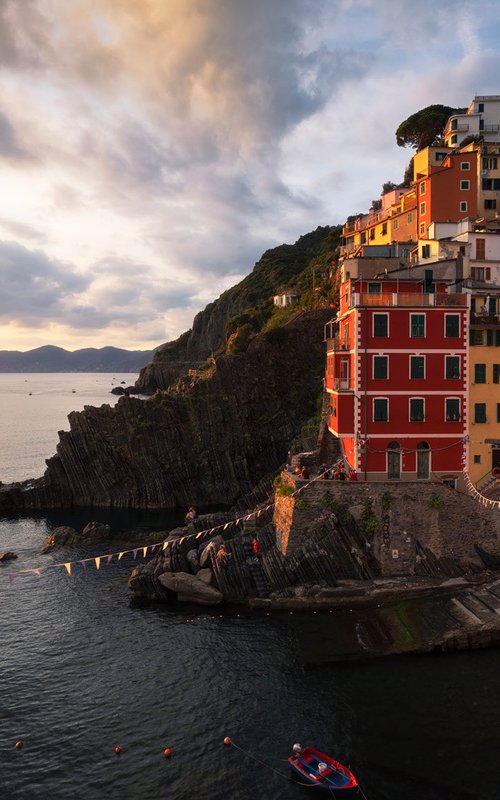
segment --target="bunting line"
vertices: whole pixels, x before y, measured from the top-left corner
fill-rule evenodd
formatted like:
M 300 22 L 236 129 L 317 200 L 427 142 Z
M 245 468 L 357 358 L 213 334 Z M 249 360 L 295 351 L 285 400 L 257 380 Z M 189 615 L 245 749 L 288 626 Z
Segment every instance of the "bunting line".
M 205 536 L 210 537 L 218 531 L 226 531 L 229 527 L 237 525 L 256 517 L 273 508 L 275 504 L 274 500 L 265 506 L 234 519 L 208 529 L 155 543 L 151 545 L 142 545 L 129 550 L 120 551 L 99 556 L 94 556 L 74 561 L 58 563 L 40 567 L 32 568 L 6 573 L 11 586 L 19 575 L 34 574 L 38 577 L 49 569 L 64 568 L 69 576 L 73 576 L 73 567 L 80 564 L 85 572 L 88 564 L 94 563 L 97 571 L 99 572 L 103 559 L 108 566 L 114 557 L 119 561 L 126 555 L 132 555 L 134 561 L 140 551 L 145 559 L 149 550 L 152 554 L 157 550 L 161 552 L 190 539 L 199 539 Z M 322 474 L 309 480 L 291 493 L 290 497 L 297 495 L 317 480 L 322 479 Z

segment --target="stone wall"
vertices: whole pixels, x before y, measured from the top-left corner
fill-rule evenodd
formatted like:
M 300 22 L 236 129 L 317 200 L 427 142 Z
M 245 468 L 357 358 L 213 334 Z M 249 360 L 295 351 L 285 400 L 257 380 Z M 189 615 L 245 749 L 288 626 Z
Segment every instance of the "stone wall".
M 382 576 L 419 574 L 424 570 L 426 574 L 459 574 L 468 568 L 477 569 L 482 565 L 473 545 L 479 545 L 490 553 L 500 556 L 500 512 L 482 507 L 471 497 L 453 490 L 439 483 L 424 482 L 402 483 L 387 482 L 379 483 L 317 480 L 306 488 L 307 481 L 298 480 L 288 473 L 282 473 L 281 481 L 294 489 L 306 486 L 294 497 L 276 496 L 274 519 L 277 545 L 284 555 L 290 555 L 303 545 L 316 529 L 321 519 L 332 513 L 351 514 L 365 535 L 366 545 L 378 562 Z

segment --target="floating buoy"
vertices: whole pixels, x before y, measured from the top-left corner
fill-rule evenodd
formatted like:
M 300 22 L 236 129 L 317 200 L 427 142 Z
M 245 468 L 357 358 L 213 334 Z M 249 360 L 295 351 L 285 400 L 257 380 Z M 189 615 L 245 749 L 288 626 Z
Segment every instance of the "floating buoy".
M 115 753 L 119 755 L 120 753 L 121 755 L 121 747 L 117 746 L 115 748 Z
M 171 748 L 166 748 L 163 754 L 165 758 L 167 758 L 171 757 L 172 753 Z
M 15 745 L 15 746 L 17 749 L 21 749 L 22 748 L 24 743 L 21 741 L 17 741 Z
M 224 745 L 230 745 L 232 743 L 230 737 L 225 737 L 224 740 Z

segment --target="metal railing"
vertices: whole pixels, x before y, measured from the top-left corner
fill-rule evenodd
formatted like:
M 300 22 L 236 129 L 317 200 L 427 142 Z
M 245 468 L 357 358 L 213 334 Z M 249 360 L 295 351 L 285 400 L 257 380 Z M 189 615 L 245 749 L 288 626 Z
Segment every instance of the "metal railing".
M 396 292 L 398 293 L 373 294 L 361 293 L 353 293 L 351 300 L 351 307 L 358 307 L 367 306 L 376 307 L 393 307 L 397 306 L 410 307 L 465 307 L 467 303 L 466 295 L 462 294 L 434 293 L 421 294 Z

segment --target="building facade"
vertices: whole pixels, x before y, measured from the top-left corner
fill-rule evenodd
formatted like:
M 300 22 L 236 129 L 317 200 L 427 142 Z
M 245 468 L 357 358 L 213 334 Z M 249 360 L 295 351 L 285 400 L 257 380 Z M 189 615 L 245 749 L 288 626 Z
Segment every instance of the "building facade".
M 409 279 L 405 270 L 391 268 L 390 264 L 382 271 L 366 259 L 346 259 L 343 266 L 339 313 L 328 329 L 326 387 L 330 397 L 329 431 L 340 440 L 347 464 L 367 480 L 428 480 L 431 476 L 454 482 L 462 472 L 467 421 L 467 358 L 468 300 L 466 295 L 447 291 L 454 282 L 448 278 L 436 279 L 417 267 Z M 448 271 L 454 277 L 452 266 Z

